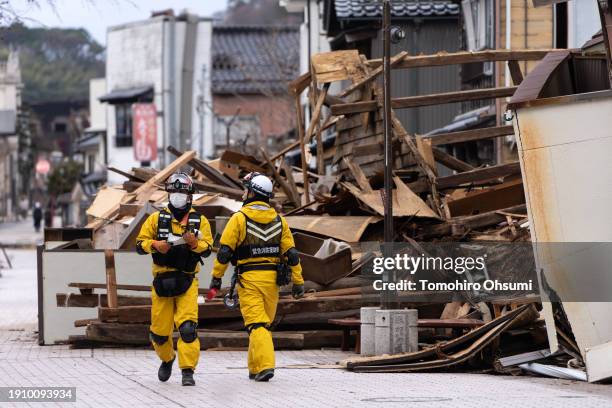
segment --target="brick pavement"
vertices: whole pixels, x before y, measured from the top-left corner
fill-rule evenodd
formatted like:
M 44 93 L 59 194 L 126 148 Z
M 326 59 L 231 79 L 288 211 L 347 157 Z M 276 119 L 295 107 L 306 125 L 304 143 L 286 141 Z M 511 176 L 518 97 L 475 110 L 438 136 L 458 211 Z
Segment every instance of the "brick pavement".
M 90 349 L 72 350 L 65 345 L 39 347 L 36 342 L 35 324 L 36 314 L 32 314 L 32 301 L 36 296 L 30 292 L 36 286 L 23 281 L 19 286 L 21 293 L 12 293 L 8 303 L 3 278 L 0 278 L 0 386 L 77 386 L 77 407 L 210 407 L 225 406 L 233 408 L 248 407 L 344 407 L 411 406 L 460 408 L 465 407 L 584 408 L 612 406 L 612 386 L 588 384 L 564 380 L 530 377 L 518 377 L 454 373 L 384 374 L 356 374 L 334 367 L 334 363 L 350 354 L 334 350 L 282 351 L 277 353 L 277 376 L 269 383 L 258 383 L 248 380 L 246 368 L 246 351 L 204 351 L 195 376 L 197 387 L 181 387 L 178 368 L 168 383 L 159 383 L 156 378 L 157 358 L 150 349 Z M 29 255 L 11 251 L 20 267 L 28 270 Z M 18 275 L 21 281 L 34 279 L 36 274 L 23 272 Z M 75 404 L 53 404 L 31 403 L 33 407 L 50 406 L 75 406 Z M 28 404 L 14 404 L 20 408 Z

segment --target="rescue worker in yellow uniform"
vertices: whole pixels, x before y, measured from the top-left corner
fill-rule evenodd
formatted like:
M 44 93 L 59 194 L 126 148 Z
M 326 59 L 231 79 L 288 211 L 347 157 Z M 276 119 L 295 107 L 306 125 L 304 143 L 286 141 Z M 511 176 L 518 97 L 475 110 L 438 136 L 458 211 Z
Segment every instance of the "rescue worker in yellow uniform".
M 292 234 L 285 219 L 279 215 L 269 204 L 273 186 L 269 178 L 258 173 L 251 173 L 244 178 L 245 191 L 243 197 L 243 207 L 229 219 L 220 240 L 220 246 L 214 264 L 210 288 L 218 290 L 221 286 L 221 279 L 230 263 L 234 265 L 237 278 L 238 299 L 245 326 L 249 334 L 248 362 L 249 378 L 258 381 L 267 381 L 274 376 L 275 359 L 273 341 L 269 327 L 275 317 L 279 294 L 279 287 L 293 282 L 292 294 L 296 299 L 304 296 L 304 282 L 299 258 Z
M 141 254 L 152 254 L 153 262 L 152 270 L 154 278 L 151 295 L 152 299 L 150 337 L 153 346 L 162 363 L 158 371 L 158 379 L 164 383 L 170 378 L 175 357 L 174 343 L 172 337 L 175 327 L 180 331 L 177 346 L 179 366 L 182 371 L 182 386 L 196 385 L 193 375 L 199 359 L 200 345 L 197 334 L 198 312 L 198 279 L 196 275 L 199 271 L 202 258 L 209 256 L 211 252 L 212 240 L 210 226 L 206 218 L 198 214 L 191 206 L 192 196 L 194 189 L 192 179 L 186 173 L 175 173 L 166 181 L 166 190 L 169 194 L 169 206 L 150 215 L 143 225 L 137 239 L 137 252 Z

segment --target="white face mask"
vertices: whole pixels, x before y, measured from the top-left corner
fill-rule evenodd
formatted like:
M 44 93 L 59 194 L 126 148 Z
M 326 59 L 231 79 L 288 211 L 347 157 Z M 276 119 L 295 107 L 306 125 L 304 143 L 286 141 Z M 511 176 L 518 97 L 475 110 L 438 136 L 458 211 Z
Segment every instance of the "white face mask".
M 187 205 L 188 201 L 188 195 L 184 193 L 171 193 L 169 197 L 169 200 L 173 207 L 180 209 L 184 208 Z

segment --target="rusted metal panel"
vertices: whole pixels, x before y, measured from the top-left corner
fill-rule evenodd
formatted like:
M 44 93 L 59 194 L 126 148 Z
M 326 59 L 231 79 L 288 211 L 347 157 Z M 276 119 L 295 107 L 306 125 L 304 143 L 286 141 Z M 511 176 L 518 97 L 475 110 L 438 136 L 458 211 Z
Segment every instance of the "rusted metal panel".
M 612 163 L 608 155 L 612 148 L 612 129 L 607 122 L 612 112 L 612 94 L 607 91 L 552 99 L 545 104 L 518 107 L 513 121 L 517 141 L 537 266 L 542 271 L 539 277 L 541 288 L 543 281 L 560 298 L 578 347 L 586 361 L 589 381 L 597 381 L 612 373 L 589 367 L 589 350 L 602 347 L 607 350 L 596 353 L 608 367 L 612 366 L 612 323 L 609 317 L 612 313 L 612 302 L 577 297 L 578 291 L 587 288 L 606 290 L 612 286 L 612 273 L 584 266 L 579 276 L 571 272 L 571 266 L 587 264 L 582 262 L 605 243 L 612 243 L 612 212 L 609 205 L 612 200 Z M 551 350 L 556 351 L 558 344 L 551 304 L 544 302 L 544 311 Z M 609 258 L 612 265 L 612 255 L 603 255 Z

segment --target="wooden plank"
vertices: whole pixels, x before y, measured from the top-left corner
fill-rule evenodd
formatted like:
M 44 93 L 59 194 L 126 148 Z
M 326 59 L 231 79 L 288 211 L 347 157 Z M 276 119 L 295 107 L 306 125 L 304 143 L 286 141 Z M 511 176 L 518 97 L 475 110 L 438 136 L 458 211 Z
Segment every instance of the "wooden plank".
M 194 157 L 188 161 L 189 165 L 213 182 L 230 188 L 241 188 L 240 183 L 227 176 L 220 171 L 209 165 L 203 161 Z M 180 157 L 183 153 L 177 149 L 172 146 L 168 146 L 167 150 L 171 153 L 175 155 Z
M 288 216 L 286 219 L 291 230 L 298 230 L 312 233 L 336 239 L 347 242 L 358 242 L 366 229 L 370 224 L 378 222 L 383 218 L 376 216 Z
M 393 216 L 398 217 L 409 216 L 424 217 L 437 219 L 438 217 L 425 202 L 408 188 L 398 177 L 394 177 L 396 188 L 392 190 L 393 212 Z M 353 185 L 347 182 L 341 184 L 352 193 L 356 199 L 362 202 L 373 210 L 378 214 L 384 216 L 384 206 L 382 192 L 381 190 L 368 193 L 362 192 Z
M 319 84 L 348 79 L 348 71 L 347 67 L 351 65 L 355 66 L 360 64 L 359 52 L 356 50 L 342 50 L 315 54 L 311 57 L 311 61 L 316 81 Z
M 507 61 L 511 60 L 528 61 L 540 60 L 546 56 L 550 51 L 556 51 L 553 49 L 509 50 L 498 49 L 500 50 L 468 51 L 464 51 L 453 53 L 441 53 L 430 55 L 426 55 L 412 56 L 405 58 L 394 67 L 398 69 L 438 66 L 493 61 Z M 375 68 L 382 65 L 382 59 L 374 59 L 367 62 L 370 67 Z
M 277 160 L 279 158 L 284 155 L 288 152 L 300 146 L 300 141 L 298 140 L 283 148 L 280 152 L 278 152 L 269 159 L 273 162 Z
M 460 217 L 453 219 L 449 222 L 435 225 L 431 225 L 424 228 L 417 234 L 419 239 L 427 239 L 437 237 L 453 235 L 460 235 L 472 229 L 481 229 L 490 227 L 506 220 L 505 216 L 495 211 L 488 212 L 472 216 Z M 522 204 L 504 209 L 505 212 L 518 213 L 526 213 L 526 205 Z
M 415 139 L 417 148 L 420 154 L 424 161 L 429 167 L 435 176 L 437 174 L 436 170 L 436 166 L 434 156 L 432 149 L 432 144 L 430 139 L 423 138 L 418 135 Z
M 294 98 L 297 118 L 297 124 L 301 156 L 301 161 L 302 179 L 304 195 L 304 200 L 307 205 L 310 201 L 308 171 L 306 159 L 306 150 L 305 143 L 304 126 L 302 112 L 303 114 L 299 95 Z
M 310 143 L 315 128 L 320 119 L 321 111 L 326 94 L 330 84 L 326 84 L 323 89 L 323 91 L 319 94 L 311 120 L 311 121 L 305 135 L 305 143 Z
M 432 148 L 435 160 L 440 163 L 452 170 L 462 172 L 469 171 L 474 169 L 474 167 L 467 163 L 458 159 L 451 155 L 438 148 Z
M 351 171 L 357 183 L 361 189 L 366 193 L 372 193 L 374 192 L 368 180 L 363 172 L 359 166 L 353 162 L 353 160 L 349 157 L 344 157 L 343 160 L 347 166 Z
M 195 157 L 196 152 L 192 150 L 185 152 L 171 163 L 148 180 L 133 193 L 137 196 L 136 201 L 141 202 L 140 195 L 146 192 L 150 189 L 155 187 L 156 184 L 163 184 L 167 178 L 177 171 Z
M 392 99 L 392 109 L 403 109 L 467 101 L 485 99 L 502 98 L 512 96 L 518 88 L 517 87 L 505 87 L 482 89 L 477 89 L 416 96 L 396 98 Z M 378 103 L 375 101 L 361 101 L 330 106 L 333 115 L 343 115 L 357 113 L 374 111 L 378 110 Z
M 136 181 L 143 182 L 146 180 L 135 175 L 121 170 L 111 166 L 107 166 L 107 170 L 121 175 L 125 177 L 129 180 L 132 181 Z
M 310 72 L 306 72 L 295 79 L 288 84 L 288 90 L 292 95 L 299 96 L 306 88 L 311 81 L 311 76 Z
M 515 134 L 514 133 L 514 129 L 512 125 L 505 126 L 502 126 L 467 130 L 440 134 L 428 136 L 423 136 L 421 137 L 429 139 L 434 146 L 482 140 Z
M 118 306 L 117 295 L 117 288 L 116 277 L 115 264 L 114 251 L 110 249 L 104 250 L 105 260 L 106 280 L 106 284 L 107 296 L 109 308 L 115 308 Z
M 480 168 L 444 177 L 440 177 L 435 180 L 439 189 L 453 187 L 465 184 L 488 180 L 518 174 L 520 174 L 520 166 L 519 162 L 510 163 Z
M 360 307 L 379 303 L 379 297 L 375 295 L 370 296 L 354 295 L 349 295 L 345 296 L 334 296 L 318 298 L 303 298 L 298 300 L 290 299 L 280 299 L 277 308 L 277 316 L 289 315 L 305 313 L 320 313 L 333 312 L 360 308 Z M 98 307 L 98 317 L 100 321 L 109 322 L 134 323 L 150 323 L 151 313 L 151 306 L 122 306 L 124 307 L 112 308 Z M 198 305 L 198 315 L 200 320 L 218 319 L 237 318 L 241 317 L 239 309 L 230 310 L 226 308 L 222 301 L 213 300 L 213 301 Z
M 373 80 L 382 73 L 383 69 L 382 65 L 381 65 L 375 69 L 371 72 L 364 78 L 356 82 L 347 88 L 340 92 L 339 97 L 345 97 L 349 95 L 366 84 Z M 392 60 L 390 62 L 392 68 L 399 63 L 402 59 L 408 56 L 408 54 L 406 51 L 402 51 L 390 59 Z
M 116 284 L 117 290 L 151 292 L 151 285 L 142 285 L 120 284 Z M 97 283 L 70 282 L 67 287 L 73 287 L 81 289 L 106 289 L 106 284 Z M 208 289 L 202 288 L 198 289 L 199 294 L 205 295 L 208 293 Z
M 516 86 L 520 85 L 523 80 L 523 75 L 518 61 L 514 60 L 510 60 L 512 61 L 508 61 L 508 66 L 510 74 L 514 84 Z
M 273 177 L 278 183 L 287 196 L 287 197 L 295 206 L 299 206 L 300 204 L 299 196 L 294 196 L 294 190 L 293 192 L 291 188 L 287 181 L 282 178 L 274 165 L 270 160 L 264 148 L 260 146 L 260 150 L 265 160 L 272 172 Z
M 285 160 L 281 159 L 280 167 L 284 172 L 286 177 L 287 183 L 291 191 L 297 206 L 301 203 L 301 197 L 296 184 L 293 176 L 293 172 Z
M 519 205 L 525 203 L 525 197 L 521 178 L 484 189 L 475 191 L 464 197 L 457 199 L 447 201 L 446 206 L 451 217 L 463 216 L 467 216 Z

